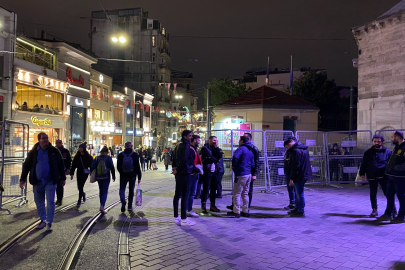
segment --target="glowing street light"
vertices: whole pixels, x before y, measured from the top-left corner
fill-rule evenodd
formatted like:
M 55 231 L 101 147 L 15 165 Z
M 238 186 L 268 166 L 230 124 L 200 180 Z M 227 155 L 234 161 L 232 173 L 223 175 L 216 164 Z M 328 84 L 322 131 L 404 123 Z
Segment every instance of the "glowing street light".
M 117 41 L 118 43 L 118 39 L 116 37 L 112 37 L 112 41 L 116 43 Z
M 125 43 L 126 41 L 125 37 L 121 37 L 123 36 L 119 37 L 119 41 L 122 43 Z

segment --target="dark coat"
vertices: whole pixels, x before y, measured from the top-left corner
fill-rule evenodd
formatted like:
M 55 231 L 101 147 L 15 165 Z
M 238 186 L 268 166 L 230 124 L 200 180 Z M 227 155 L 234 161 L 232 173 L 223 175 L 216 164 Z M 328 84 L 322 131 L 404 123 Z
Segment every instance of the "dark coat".
M 67 148 L 62 147 L 62 149 L 58 149 L 60 152 L 62 156 L 62 158 L 64 162 L 65 170 L 69 170 L 70 172 L 72 160 L 71 157 L 69 150 L 65 149 Z
M 72 176 L 73 176 L 76 169 L 77 169 L 76 175 L 77 173 L 77 178 L 87 178 L 88 174 L 86 174 L 84 173 L 84 169 L 88 169 L 90 168 L 93 161 L 93 160 L 92 156 L 84 154 L 85 155 L 81 155 L 78 151 L 78 154 L 76 154 L 73 160 L 71 169 L 70 174 Z
M 119 171 L 121 179 L 122 178 L 136 178 L 136 176 L 138 176 L 138 180 L 141 180 L 142 176 L 139 159 L 139 155 L 130 148 L 127 148 L 117 156 L 117 170 Z M 124 154 L 128 155 L 129 153 L 133 152 L 132 156 L 131 156 L 133 160 L 133 168 L 134 166 L 133 172 L 124 172 L 122 168 L 123 164 Z
M 312 169 L 311 167 L 309 153 L 307 149 L 308 147 L 307 146 L 300 143 L 296 143 L 290 148 L 292 149 L 290 157 L 291 167 L 290 180 L 293 180 L 294 183 L 298 183 L 298 182 L 310 180 L 312 177 Z
M 385 172 L 386 166 L 392 154 L 392 150 L 386 148 L 383 146 L 379 149 L 375 149 L 373 146 L 364 153 L 362 162 L 360 168 L 359 175 L 362 176 L 366 175 L 368 180 L 374 180 L 377 178 L 382 178 Z
M 150 148 L 149 147 L 146 151 L 147 155 L 146 153 L 146 159 L 148 160 L 152 159 L 153 155 L 153 150 Z
M 65 169 L 64 163 L 60 152 L 57 148 L 49 144 L 48 148 L 49 166 L 50 180 L 51 178 L 54 184 L 58 184 L 61 182 L 66 180 Z M 38 149 L 39 143 L 36 143 L 28 154 L 24 162 L 22 167 L 22 171 L 20 181 L 25 182 L 29 172 L 29 180 L 30 184 L 35 185 L 39 181 L 36 176 L 36 169 L 38 153 Z
M 188 140 L 182 139 L 177 145 L 173 154 L 173 159 L 172 157 L 173 163 L 171 167 L 176 168 L 177 174 L 192 174 L 194 170 L 194 163 L 195 153 L 190 148 L 190 143 Z
M 291 156 L 292 148 L 291 148 L 285 152 L 284 157 L 284 174 L 289 177 L 290 177 L 291 171 Z
M 212 164 L 214 163 L 216 167 L 216 172 L 218 169 L 217 162 L 223 157 L 223 153 L 222 153 L 220 148 L 219 147 L 211 146 L 207 143 L 202 147 L 201 152 L 201 156 L 203 164 L 203 168 L 204 172 L 210 173 L 211 172 L 208 165 Z
M 386 174 L 389 176 L 396 177 L 405 178 L 405 142 L 403 142 L 403 143 L 395 147 L 393 153 L 390 158 L 387 165 L 386 170 Z
M 253 153 L 254 157 L 254 166 L 252 169 L 252 173 L 251 171 L 252 176 L 258 176 L 258 175 L 260 171 L 260 162 L 259 164 L 260 153 L 257 147 L 250 141 L 249 140 L 246 144 L 246 147 L 250 148 L 249 150 Z
M 236 176 L 240 176 L 251 175 L 255 167 L 255 164 L 254 155 L 252 151 L 252 147 L 246 143 L 245 143 L 238 147 L 234 153 L 232 160 L 232 170 L 234 171 L 235 175 Z

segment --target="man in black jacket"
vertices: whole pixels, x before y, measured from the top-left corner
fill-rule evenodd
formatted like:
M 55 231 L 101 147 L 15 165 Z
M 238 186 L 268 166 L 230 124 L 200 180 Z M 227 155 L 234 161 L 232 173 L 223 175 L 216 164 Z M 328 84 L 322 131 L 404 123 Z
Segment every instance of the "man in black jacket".
M 152 164 L 151 162 L 153 155 L 153 151 L 151 147 L 149 146 L 150 147 L 146 150 L 147 154 L 146 163 L 147 161 L 146 166 L 147 164 L 147 170 L 151 170 L 152 169 L 151 164 Z
M 379 221 L 389 221 L 393 220 L 393 222 L 400 223 L 404 222 L 405 212 L 405 146 L 404 135 L 402 131 L 395 131 L 392 135 L 392 140 L 395 146 L 393 153 L 390 158 L 386 167 L 386 175 L 389 177 L 387 185 L 387 206 L 384 215 L 378 218 Z M 395 194 L 396 192 L 399 202 L 400 206 L 397 217 L 395 217 L 394 206 L 395 208 Z
M 132 211 L 133 209 L 134 187 L 135 189 L 136 176 L 138 176 L 138 185 L 140 184 L 142 176 L 141 170 L 140 168 L 139 157 L 137 153 L 133 151 L 131 142 L 125 142 L 125 150 L 117 156 L 117 169 L 120 174 L 120 188 L 119 192 L 120 198 L 122 204 L 121 208 L 121 212 L 125 212 L 126 205 L 125 196 L 125 191 L 127 183 L 129 183 L 128 208 L 128 211 Z
M 373 146 L 364 153 L 362 162 L 360 167 L 359 174 L 363 182 L 367 178 L 370 189 L 370 199 L 372 208 L 373 210 L 369 217 L 374 217 L 378 216 L 377 203 L 377 193 L 379 183 L 383 192 L 386 197 L 387 185 L 388 179 L 384 176 L 385 172 L 386 166 L 392 154 L 392 150 L 388 149 L 383 146 L 384 137 L 380 135 L 375 135 L 372 140 Z
M 295 197 L 296 208 L 290 211 L 289 213 L 291 217 L 301 217 L 305 216 L 304 211 L 305 206 L 304 187 L 305 183 L 312 178 L 312 169 L 311 167 L 309 153 L 306 145 L 301 144 L 294 141 L 293 138 L 289 138 L 284 142 L 284 146 L 287 151 L 291 148 L 290 160 L 291 164 L 290 179 L 289 185 L 295 188 Z
M 46 226 L 46 220 L 48 223 L 48 230 L 52 232 L 52 224 L 55 212 L 55 193 L 57 184 L 60 183 L 63 187 L 66 179 L 65 168 L 62 157 L 58 149 L 49 144 L 48 135 L 42 132 L 38 134 L 38 143 L 34 145 L 23 164 L 20 180 L 20 187 L 24 189 L 28 173 L 30 174 L 29 181 L 33 186 L 34 199 L 41 222 L 36 228 L 41 229 Z M 47 201 L 47 206 L 45 209 L 45 196 Z
M 56 140 L 56 146 L 60 152 L 61 153 L 65 168 L 65 174 L 68 175 L 70 174 L 71 162 L 71 156 L 69 150 L 65 149 L 63 145 L 62 140 Z M 56 192 L 57 196 L 56 206 L 61 206 L 64 192 L 64 187 L 60 184 L 62 183 L 58 183 L 57 186 Z
M 291 210 L 295 209 L 295 189 L 294 187 L 289 185 L 290 179 L 291 179 L 290 175 L 291 171 L 291 161 L 290 157 L 291 153 L 294 149 L 292 147 L 285 152 L 284 157 L 284 174 L 286 182 L 288 194 L 289 196 L 289 205 L 283 208 L 286 210 L 292 211 Z M 297 139 L 294 137 L 290 137 L 287 139 L 291 139 L 294 140 L 297 144 Z
M 203 179 L 203 190 L 201 196 L 201 205 L 203 213 L 207 213 L 206 205 L 209 193 L 210 201 L 210 211 L 217 212 L 221 211 L 216 207 L 215 203 L 216 197 L 216 192 L 218 185 L 217 179 L 218 165 L 218 161 L 222 158 L 222 154 L 221 150 L 218 146 L 218 141 L 216 136 L 210 136 L 208 143 L 204 145 L 201 150 L 201 154 L 203 163 L 203 167 L 204 173 L 202 177 Z
M 184 130 L 182 133 L 182 139 L 177 145 L 173 154 L 173 162 L 172 166 L 176 181 L 175 196 L 174 194 L 173 203 L 175 223 L 179 223 L 183 226 L 188 225 L 195 226 L 195 222 L 187 218 L 187 211 L 189 195 L 190 177 L 193 172 L 199 171 L 194 165 L 194 161 L 195 155 L 194 151 L 190 147 L 190 143 L 193 135 L 190 130 Z M 181 196 L 181 218 L 178 217 L 178 203 Z

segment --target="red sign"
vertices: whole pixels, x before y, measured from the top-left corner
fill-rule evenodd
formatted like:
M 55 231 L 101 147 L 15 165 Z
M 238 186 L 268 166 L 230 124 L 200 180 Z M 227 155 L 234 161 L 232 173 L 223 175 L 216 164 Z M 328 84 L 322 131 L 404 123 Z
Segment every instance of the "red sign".
M 99 97 L 101 98 L 99 99 L 103 99 L 103 93 L 100 93 Z
M 135 107 L 135 103 L 133 101 L 131 104 L 132 107 Z
M 149 107 L 150 106 L 146 105 L 146 112 L 149 112 Z
M 93 90 L 92 92 L 92 96 L 96 96 L 96 91 Z
M 126 100 L 125 103 L 126 106 L 130 105 L 129 104 L 129 100 Z
M 155 107 L 155 111 L 158 112 L 159 112 L 159 107 Z
M 4 102 L 4 96 L 2 95 L 0 95 L 0 102 Z
M 140 109 L 143 110 L 144 108 L 144 104 L 140 104 Z M 147 111 L 148 111 L 148 110 L 147 109 Z
M 114 100 L 113 96 L 110 96 L 110 100 Z
M 116 99 L 115 102 L 117 105 L 119 103 L 118 99 Z
M 80 74 L 79 79 L 73 78 L 72 73 L 72 71 L 70 67 L 67 67 L 66 72 L 67 80 L 72 83 L 80 85 L 82 85 L 83 87 L 84 83 L 84 79 Z

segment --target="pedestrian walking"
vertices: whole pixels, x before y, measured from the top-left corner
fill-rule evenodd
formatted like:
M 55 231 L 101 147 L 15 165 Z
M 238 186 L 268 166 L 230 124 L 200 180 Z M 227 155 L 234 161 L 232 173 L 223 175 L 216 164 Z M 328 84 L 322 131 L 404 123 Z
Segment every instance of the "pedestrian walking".
M 233 210 L 227 213 L 228 216 L 232 216 L 238 218 L 241 216 L 249 217 L 249 191 L 250 183 L 252 179 L 252 171 L 255 166 L 254 156 L 251 145 L 247 136 L 241 136 L 239 142 L 239 146 L 235 152 L 232 158 L 232 169 L 235 175 L 235 181 L 233 191 Z
M 147 156 L 146 150 L 142 148 L 140 150 L 140 159 L 142 171 L 145 172 L 146 154 Z
M 405 212 L 405 146 L 404 135 L 402 131 L 396 130 L 392 135 L 392 141 L 395 147 L 386 167 L 386 174 L 388 177 L 386 197 L 387 197 L 387 204 L 386 209 L 384 214 L 377 219 L 380 221 L 392 221 L 395 223 L 400 223 L 404 222 Z M 399 201 L 400 209 L 399 207 L 398 215 L 395 210 L 395 192 Z
M 309 154 L 307 146 L 293 140 L 293 138 L 289 138 L 284 142 L 284 146 L 287 150 L 292 149 L 290 154 L 291 170 L 289 174 L 290 178 L 289 185 L 295 188 L 295 200 L 296 208 L 290 211 L 289 213 L 291 217 L 304 217 L 305 215 L 304 210 L 305 206 L 304 187 L 306 182 L 312 178 L 312 171 Z
M 111 154 L 111 157 L 114 158 L 115 156 L 115 151 L 114 147 L 109 147 L 109 150 Z
M 100 153 L 100 145 L 96 146 L 96 155 L 98 156 Z
M 92 157 L 94 159 L 96 155 L 96 150 L 95 150 L 93 145 L 91 143 L 89 146 L 89 153 Z
M 129 185 L 128 205 L 127 207 L 128 211 L 133 211 L 133 202 L 136 177 L 138 177 L 138 185 L 140 184 L 142 176 L 139 159 L 139 155 L 133 151 L 131 142 L 126 142 L 124 151 L 117 156 L 117 169 L 120 174 L 120 188 L 119 193 L 122 206 L 121 207 L 121 212 L 125 212 L 126 208 L 125 192 L 127 184 Z
M 289 199 L 289 205 L 283 208 L 286 210 L 290 211 L 294 209 L 295 209 L 295 190 L 294 186 L 290 186 L 289 184 L 291 177 L 291 153 L 293 149 L 289 148 L 286 152 L 285 150 L 284 159 L 284 175 L 288 193 Z M 297 143 L 297 139 L 294 137 L 290 137 L 287 139 L 291 139 Z
M 184 130 L 182 133 L 182 137 L 181 141 L 177 144 L 176 148 L 173 154 L 173 173 L 175 177 L 176 182 L 175 193 L 173 200 L 173 207 L 174 213 L 175 223 L 180 223 L 181 226 L 188 225 L 195 226 L 195 222 L 187 218 L 187 206 L 189 197 L 190 175 L 195 171 L 194 160 L 194 152 L 190 149 L 190 144 L 192 137 L 192 132 L 189 130 Z M 178 207 L 180 196 L 181 198 L 181 216 L 179 219 L 178 212 Z
M 146 162 L 147 170 L 151 170 L 152 169 L 151 166 L 151 160 L 153 155 L 153 151 L 150 146 L 149 146 L 147 150 L 146 151 L 147 155 L 146 153 Z
M 370 190 L 370 198 L 372 210 L 370 217 L 378 217 L 378 212 L 377 197 L 378 185 L 380 185 L 383 192 L 387 198 L 387 184 L 388 180 L 385 175 L 385 171 L 388 161 L 392 154 L 392 150 L 388 149 L 383 146 L 384 141 L 384 137 L 381 135 L 375 135 L 372 140 L 373 146 L 364 153 L 362 162 L 360 167 L 359 174 L 362 181 L 366 181 L 366 176 L 369 184 Z
M 201 171 L 199 172 L 194 171 L 191 175 L 190 178 L 190 191 L 188 203 L 187 215 L 190 217 L 198 217 L 199 215 L 192 210 L 193 208 L 193 203 L 196 193 L 197 189 L 197 185 L 199 181 L 199 176 L 202 171 L 202 162 L 201 158 L 198 152 L 197 153 L 197 149 L 200 143 L 200 136 L 196 135 L 193 135 L 191 140 L 190 149 L 193 151 L 194 155 L 194 166 L 196 167 L 200 167 Z
M 159 146 L 156 148 L 156 160 L 157 162 L 161 162 L 162 160 L 162 152 Z
M 63 145 L 62 140 L 56 140 L 56 146 L 60 152 L 61 153 L 65 168 L 65 175 L 69 175 L 70 171 L 71 163 L 71 156 L 69 150 L 65 149 Z M 63 197 L 64 193 L 64 186 L 60 183 L 62 182 L 58 182 L 57 185 L 56 192 L 57 198 L 56 202 L 56 206 L 61 206 L 62 204 Z
M 222 153 L 218 145 L 218 141 L 216 136 L 210 136 L 208 143 L 203 146 L 201 150 L 201 153 L 203 164 L 204 173 L 202 177 L 203 179 L 203 188 L 201 196 L 201 206 L 203 213 L 207 213 L 206 204 L 209 195 L 210 198 L 210 211 L 215 212 L 220 212 L 220 210 L 216 207 L 215 203 L 216 199 L 216 192 L 218 184 L 217 180 L 218 166 L 218 162 L 222 157 Z
M 96 170 L 96 178 L 99 188 L 100 208 L 100 212 L 103 214 L 107 214 L 104 208 L 107 197 L 108 190 L 110 183 L 111 175 L 114 183 L 115 181 L 115 170 L 112 159 L 108 154 L 108 148 L 104 146 L 100 151 L 100 155 L 95 159 L 93 161 L 91 165 L 91 169 L 90 174 L 94 170 Z
M 166 172 L 168 170 L 168 166 L 169 166 L 171 162 L 171 158 L 170 153 L 171 152 L 168 151 L 164 152 L 163 157 Z
M 49 142 L 48 136 L 45 132 L 40 132 L 37 137 L 38 139 L 38 143 L 36 143 L 28 154 L 23 164 L 20 180 L 20 187 L 24 189 L 28 173 L 30 174 L 29 181 L 33 188 L 34 199 L 41 222 L 37 227 L 37 229 L 41 229 L 45 227 L 47 221 L 48 223 L 47 230 L 52 231 L 52 227 L 55 211 L 55 193 L 57 184 L 60 183 L 64 187 L 66 178 L 64 162 L 58 149 L 52 146 Z M 45 208 L 45 198 L 47 202 L 47 206 Z
M 90 154 L 86 149 L 86 143 L 82 143 L 84 144 L 79 145 L 79 148 L 73 160 L 70 175 L 72 181 L 76 170 L 77 186 L 79 192 L 78 197 L 77 207 L 80 207 L 82 202 L 86 202 L 86 194 L 84 191 L 84 186 L 88 178 L 93 160 L 92 156 Z

